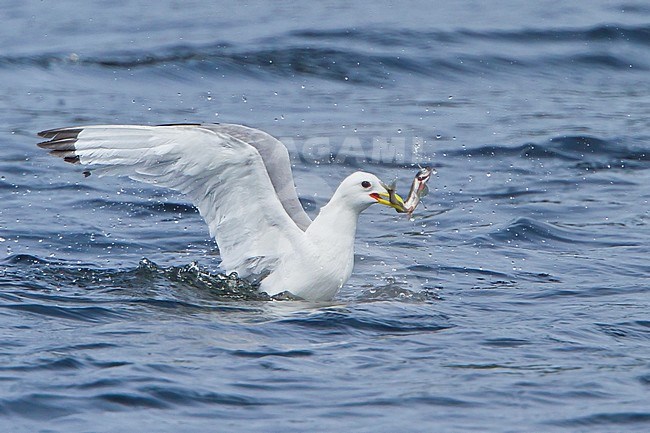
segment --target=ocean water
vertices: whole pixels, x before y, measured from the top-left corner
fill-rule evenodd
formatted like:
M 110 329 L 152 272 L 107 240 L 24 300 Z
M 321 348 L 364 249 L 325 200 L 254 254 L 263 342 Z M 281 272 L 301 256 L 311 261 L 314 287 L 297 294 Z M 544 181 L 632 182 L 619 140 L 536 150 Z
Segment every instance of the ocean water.
M 646 0 L 573 2 L 458 1 L 356 2 L 329 0 L 320 3 L 171 1 L 28 1 L 0 1 L 0 145 L 0 424 L 5 432 L 365 431 L 370 432 L 644 432 L 650 429 L 650 10 Z M 360 216 L 354 274 L 333 302 L 272 301 L 237 279 L 220 274 L 218 250 L 196 210 L 180 195 L 120 178 L 84 178 L 81 168 L 62 163 L 36 147 L 38 131 L 54 127 L 103 123 L 155 124 L 174 122 L 233 122 L 258 127 L 284 140 L 290 151 L 300 198 L 313 216 L 343 178 L 356 169 L 368 170 L 406 191 L 419 163 L 437 168 L 429 193 L 411 221 L 377 205 Z

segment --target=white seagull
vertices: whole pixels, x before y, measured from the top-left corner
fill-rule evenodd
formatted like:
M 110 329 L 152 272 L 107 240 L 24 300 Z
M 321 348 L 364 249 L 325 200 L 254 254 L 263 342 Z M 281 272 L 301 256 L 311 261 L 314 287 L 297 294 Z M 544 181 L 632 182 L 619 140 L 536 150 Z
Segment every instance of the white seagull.
M 209 226 L 210 235 L 215 237 L 222 259 L 221 266 L 227 273 L 236 272 L 240 278 L 258 282 L 261 290 L 272 296 L 286 291 L 303 299 L 315 301 L 330 300 L 351 276 L 354 260 L 354 240 L 359 214 L 374 203 L 390 206 L 401 212 L 405 211 L 403 199 L 388 196 L 393 192 L 374 175 L 366 172 L 356 172 L 344 179 L 330 200 L 312 221 L 301 206 L 295 190 L 288 151 L 281 142 L 263 131 L 236 124 L 179 124 L 155 126 L 127 125 L 102 125 L 52 129 L 37 134 L 48 140 L 37 144 L 68 162 L 87 166 L 99 175 L 125 175 L 132 179 L 169 188 L 186 194 Z

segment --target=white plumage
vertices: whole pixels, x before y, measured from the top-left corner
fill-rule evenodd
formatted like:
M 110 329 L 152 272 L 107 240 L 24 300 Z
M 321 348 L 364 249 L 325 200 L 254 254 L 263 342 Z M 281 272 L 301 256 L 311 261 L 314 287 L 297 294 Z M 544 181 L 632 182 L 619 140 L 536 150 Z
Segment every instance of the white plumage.
M 69 162 L 83 164 L 99 175 L 124 175 L 133 179 L 169 188 L 186 194 L 208 224 L 211 235 L 215 237 L 222 260 L 221 266 L 227 272 L 237 272 L 240 277 L 260 282 L 260 290 L 272 295 L 286 291 L 308 300 L 330 300 L 351 275 L 353 264 L 354 239 L 359 213 L 375 202 L 397 207 L 386 200 L 388 191 L 378 178 L 370 173 L 355 172 L 343 181 L 329 202 L 312 223 L 299 202 L 292 178 L 288 152 L 282 143 L 265 132 L 239 125 L 225 124 L 201 125 L 130 126 L 124 125 L 108 125 L 55 129 L 38 133 L 49 140 L 38 144 Z

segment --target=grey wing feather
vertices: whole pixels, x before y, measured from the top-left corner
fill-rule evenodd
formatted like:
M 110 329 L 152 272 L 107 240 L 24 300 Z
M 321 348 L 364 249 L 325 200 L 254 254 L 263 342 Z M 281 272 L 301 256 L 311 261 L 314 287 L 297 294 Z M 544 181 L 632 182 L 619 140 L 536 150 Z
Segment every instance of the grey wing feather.
M 290 160 L 287 148 L 282 142 L 264 131 L 236 124 L 203 124 L 199 127 L 232 136 L 254 147 L 261 156 L 277 195 L 283 207 L 298 227 L 305 231 L 312 222 L 299 201 L 293 179 Z

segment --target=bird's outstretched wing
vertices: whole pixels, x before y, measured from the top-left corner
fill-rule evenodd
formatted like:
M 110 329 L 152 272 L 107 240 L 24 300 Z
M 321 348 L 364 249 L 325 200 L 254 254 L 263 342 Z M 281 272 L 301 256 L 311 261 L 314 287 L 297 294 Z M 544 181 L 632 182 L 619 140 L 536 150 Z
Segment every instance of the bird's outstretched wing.
M 38 134 L 48 140 L 38 144 L 68 162 L 86 165 L 99 175 L 124 175 L 136 180 L 171 188 L 187 195 L 205 220 L 220 249 L 223 267 L 227 272 L 236 271 L 242 277 L 254 277 L 261 276 L 273 270 L 285 252 L 297 249 L 304 234 L 285 210 L 276 193 L 259 151 L 241 139 L 214 126 L 186 125 L 149 126 L 100 125 L 74 128 L 52 129 Z

